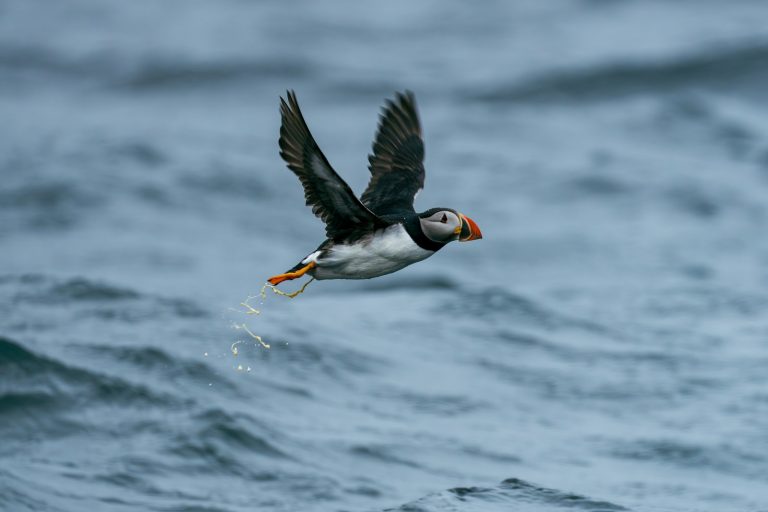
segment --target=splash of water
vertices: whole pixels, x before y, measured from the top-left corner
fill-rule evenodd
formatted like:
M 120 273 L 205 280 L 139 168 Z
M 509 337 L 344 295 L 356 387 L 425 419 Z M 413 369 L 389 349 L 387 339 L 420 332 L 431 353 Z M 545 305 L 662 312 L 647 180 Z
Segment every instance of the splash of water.
M 267 349 L 271 348 L 271 345 L 263 341 L 262 337 L 253 333 L 244 322 L 240 324 L 234 323 L 233 327 L 238 330 L 244 330 L 250 337 L 258 342 L 262 347 Z M 238 353 L 237 345 L 243 341 L 238 341 L 233 343 L 231 349 L 235 357 Z
M 297 291 L 288 293 L 283 291 L 279 289 L 274 285 L 267 282 L 262 288 L 260 294 L 262 299 L 266 298 L 266 289 L 271 288 L 274 293 L 278 295 L 284 296 L 292 299 L 303 293 L 309 284 L 316 279 L 313 277 L 308 281 Z
M 260 315 L 261 311 L 253 306 L 250 302 L 254 299 L 261 298 L 261 305 L 267 296 L 266 288 L 269 288 L 277 295 L 283 296 L 292 299 L 303 293 L 311 282 L 315 280 L 314 276 L 299 289 L 293 292 L 285 292 L 268 282 L 264 285 L 257 296 L 249 296 L 239 304 L 243 309 L 232 310 L 249 315 Z M 233 323 L 232 327 L 237 330 L 243 330 L 262 347 L 266 349 L 270 349 L 271 345 L 263 340 L 263 338 L 252 331 L 245 322 L 241 323 Z M 238 340 L 232 344 L 230 348 L 234 357 L 238 356 L 239 352 L 238 345 L 246 342 L 243 340 Z

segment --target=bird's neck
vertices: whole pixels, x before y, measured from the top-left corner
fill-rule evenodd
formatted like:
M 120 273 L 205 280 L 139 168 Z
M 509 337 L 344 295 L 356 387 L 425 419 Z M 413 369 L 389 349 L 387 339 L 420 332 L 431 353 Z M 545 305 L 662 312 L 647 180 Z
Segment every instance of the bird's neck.
M 419 247 L 426 250 L 436 252 L 445 246 L 448 242 L 437 242 L 427 237 L 424 233 L 421 226 L 418 215 L 408 216 L 404 221 L 403 224 L 408 234 Z

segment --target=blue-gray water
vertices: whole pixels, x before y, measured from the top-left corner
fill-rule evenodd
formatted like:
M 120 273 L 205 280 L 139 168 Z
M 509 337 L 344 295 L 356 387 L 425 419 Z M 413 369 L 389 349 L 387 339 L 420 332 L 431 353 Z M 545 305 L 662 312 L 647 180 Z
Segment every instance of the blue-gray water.
M 761 1 L 329 2 L 2 0 L 0 12 L 0 511 L 565 511 L 766 511 L 768 505 L 768 4 Z M 358 192 L 367 182 L 366 158 L 383 98 L 408 87 L 417 95 L 425 131 L 427 186 L 416 207 L 451 206 L 474 218 L 483 230 L 483 241 L 451 245 L 431 259 L 372 282 L 315 282 L 295 301 L 269 294 L 258 317 L 233 311 L 271 275 L 286 270 L 322 240 L 323 227 L 305 206 L 299 183 L 277 156 L 278 94 L 294 87 L 311 128 L 330 161 Z M 272 346 L 269 351 L 252 342 L 230 345 L 249 337 L 231 326 L 244 322 Z

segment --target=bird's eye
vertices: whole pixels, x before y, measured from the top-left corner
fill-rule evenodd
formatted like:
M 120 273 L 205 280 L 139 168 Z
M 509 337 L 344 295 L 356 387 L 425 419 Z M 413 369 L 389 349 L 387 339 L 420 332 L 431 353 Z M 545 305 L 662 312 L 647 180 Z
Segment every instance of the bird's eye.
M 440 221 L 442 223 L 446 223 L 447 221 L 447 215 L 444 213 Z

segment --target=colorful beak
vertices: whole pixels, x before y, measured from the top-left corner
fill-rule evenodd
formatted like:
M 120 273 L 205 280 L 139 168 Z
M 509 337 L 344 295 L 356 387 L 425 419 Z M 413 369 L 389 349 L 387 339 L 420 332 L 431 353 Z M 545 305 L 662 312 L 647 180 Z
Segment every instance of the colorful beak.
M 480 239 L 482 238 L 482 234 L 477 224 L 471 219 L 463 214 L 459 214 L 461 219 L 462 223 L 459 235 L 459 241 L 463 242 L 468 241 Z

